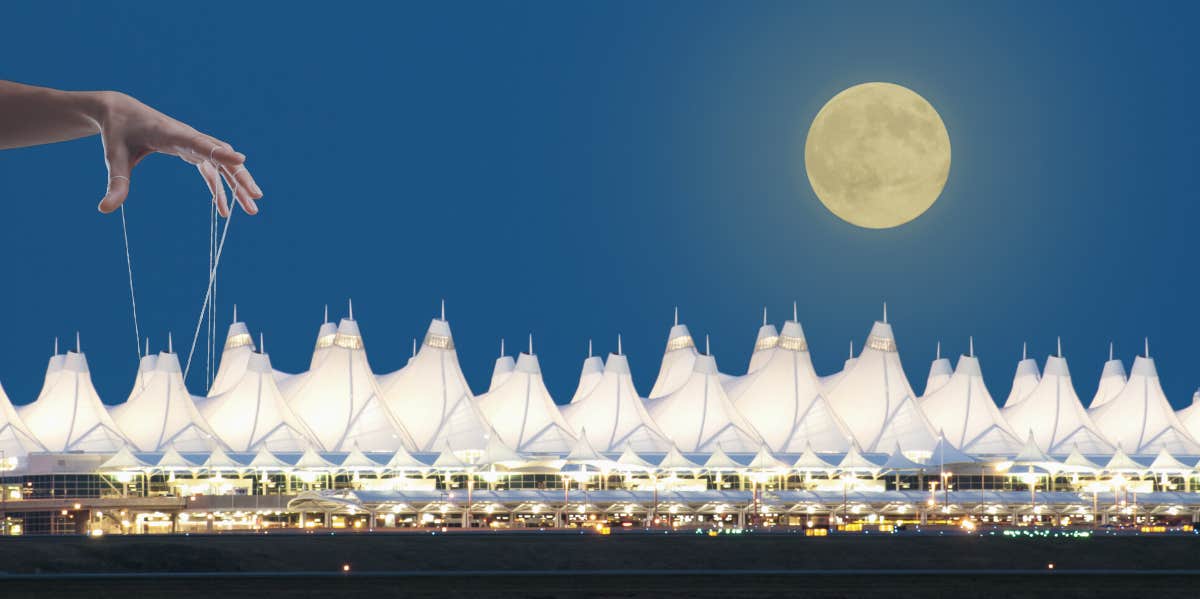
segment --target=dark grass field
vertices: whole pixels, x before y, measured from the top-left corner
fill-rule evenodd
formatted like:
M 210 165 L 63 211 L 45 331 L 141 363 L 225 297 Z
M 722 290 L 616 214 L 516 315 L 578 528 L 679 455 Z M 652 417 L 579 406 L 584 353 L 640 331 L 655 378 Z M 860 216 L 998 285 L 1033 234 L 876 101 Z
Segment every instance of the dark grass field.
M 736 596 L 879 597 L 1027 597 L 1051 595 L 1061 597 L 1195 597 L 1200 595 L 1200 536 L 1100 536 L 1089 538 L 1009 538 L 1000 536 L 864 535 L 811 538 L 789 533 L 710 537 L 690 534 L 572 534 L 555 532 L 492 534 L 296 534 L 145 537 L 33 537 L 0 539 L 0 596 L 128 597 L 355 596 L 703 597 Z M 350 564 L 350 574 L 341 574 L 343 564 Z

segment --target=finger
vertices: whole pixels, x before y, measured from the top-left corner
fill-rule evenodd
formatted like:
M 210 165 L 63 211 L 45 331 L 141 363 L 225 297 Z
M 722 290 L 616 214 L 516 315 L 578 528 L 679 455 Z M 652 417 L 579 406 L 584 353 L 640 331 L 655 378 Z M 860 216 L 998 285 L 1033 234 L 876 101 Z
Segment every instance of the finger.
M 212 200 L 216 206 L 218 213 L 223 217 L 228 217 L 229 211 L 229 207 L 223 183 L 215 166 L 208 162 L 202 162 L 196 166 L 208 186 L 212 196 Z
M 106 214 L 111 213 L 121 206 L 127 197 L 130 187 L 130 176 L 133 163 L 130 158 L 126 149 L 120 146 L 112 147 L 105 143 L 105 159 L 108 172 L 108 183 L 106 193 L 98 205 L 99 212 Z
M 198 134 L 195 143 L 202 147 L 207 146 L 207 154 L 210 160 L 222 168 L 223 172 L 233 174 L 242 190 L 246 191 L 252 198 L 257 199 L 263 196 L 262 191 L 248 171 L 243 167 L 247 157 L 236 150 L 227 142 L 202 134 Z
M 239 166 L 233 170 L 223 167 L 219 170 L 232 191 L 234 198 L 248 215 L 254 215 L 258 213 L 259 209 L 255 200 L 255 194 L 249 191 L 245 182 L 248 176 L 245 170 L 244 166 Z M 256 196 L 261 198 L 261 192 Z

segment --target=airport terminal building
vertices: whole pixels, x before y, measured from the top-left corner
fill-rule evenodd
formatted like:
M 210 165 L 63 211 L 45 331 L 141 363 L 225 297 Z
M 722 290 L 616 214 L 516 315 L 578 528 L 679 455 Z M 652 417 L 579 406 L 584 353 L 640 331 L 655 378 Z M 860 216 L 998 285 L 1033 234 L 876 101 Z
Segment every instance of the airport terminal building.
M 320 325 L 308 370 L 294 375 L 278 371 L 242 321 L 231 324 L 211 387 L 203 398 L 190 395 L 174 348 L 142 358 L 128 399 L 110 407 L 95 392 L 82 348 L 51 356 L 37 399 L 16 406 L 0 387 L 0 531 L 4 534 L 138 534 L 304 528 L 379 530 L 416 527 L 795 527 L 1001 524 L 1007 526 L 1189 526 L 1200 517 L 1200 403 L 1176 413 L 1167 400 L 1148 349 L 1129 368 L 1109 356 L 1096 396 L 1086 406 L 1076 394 L 1062 349 L 1043 363 L 1022 358 L 1002 408 L 990 395 L 973 349 L 953 363 L 937 356 L 920 397 L 906 379 L 890 324 L 875 321 L 861 350 L 830 376 L 816 374 L 797 315 L 778 328 L 763 321 L 745 374 L 727 375 L 678 321 L 669 332 L 662 364 L 648 398 L 639 396 L 620 346 L 605 358 L 587 356 L 571 402 L 559 405 L 544 386 L 537 357 L 531 351 L 498 358 L 487 392 L 473 393 L 462 374 L 448 321 L 436 317 L 405 367 L 384 375 L 371 371 L 362 334 L 352 316 Z

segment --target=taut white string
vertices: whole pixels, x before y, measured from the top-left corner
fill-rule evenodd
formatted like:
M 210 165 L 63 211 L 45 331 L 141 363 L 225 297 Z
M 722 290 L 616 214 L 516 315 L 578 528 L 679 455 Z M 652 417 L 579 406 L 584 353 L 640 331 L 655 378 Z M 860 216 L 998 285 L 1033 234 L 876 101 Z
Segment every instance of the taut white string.
M 195 329 L 184 371 L 184 378 L 186 382 L 201 328 L 204 323 L 204 317 L 212 296 L 214 281 L 231 221 L 236 208 L 233 204 L 236 202 L 237 193 L 240 188 L 235 177 L 231 176 L 233 188 L 234 202 L 230 202 L 230 212 L 223 227 L 216 253 L 213 262 L 213 266 L 209 274 L 209 278 L 205 296 Z
M 133 318 L 133 322 L 135 330 L 135 340 L 136 352 L 140 361 L 141 356 L 141 341 L 137 310 L 131 261 L 131 254 L 127 231 L 127 227 L 124 204 L 122 203 L 120 209 L 123 237 L 125 249 L 125 255 L 127 262 L 127 269 Z

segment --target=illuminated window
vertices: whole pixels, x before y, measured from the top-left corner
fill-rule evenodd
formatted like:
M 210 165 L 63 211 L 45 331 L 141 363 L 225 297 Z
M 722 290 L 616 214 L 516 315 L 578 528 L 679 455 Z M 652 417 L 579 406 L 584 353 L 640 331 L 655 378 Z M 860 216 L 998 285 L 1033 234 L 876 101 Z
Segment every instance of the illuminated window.
M 755 345 L 754 350 L 755 351 L 770 349 L 776 347 L 779 341 L 779 337 L 775 336 L 769 336 L 758 340 Z
M 433 348 L 450 350 L 455 348 L 451 336 L 445 336 L 428 333 L 424 341 L 425 345 Z
M 881 351 L 890 352 L 897 352 L 897 347 L 894 339 L 877 337 L 872 335 L 868 337 L 867 343 L 867 347 Z
M 228 338 L 224 349 L 231 349 L 246 346 L 252 346 L 253 344 L 251 336 L 247 333 L 239 333 L 241 334 L 234 335 Z
M 689 336 L 677 337 L 669 340 L 666 349 L 667 352 L 685 348 L 694 347 L 693 339 Z
M 356 335 L 346 335 L 340 333 L 334 336 L 333 344 L 348 349 L 363 349 L 363 341 L 361 337 Z
M 808 347 L 805 339 L 802 337 L 780 336 L 778 340 L 778 347 L 786 350 L 795 351 L 808 351 Z
M 318 338 L 316 345 L 317 349 L 327 348 L 333 345 L 335 339 L 335 335 L 328 335 Z

